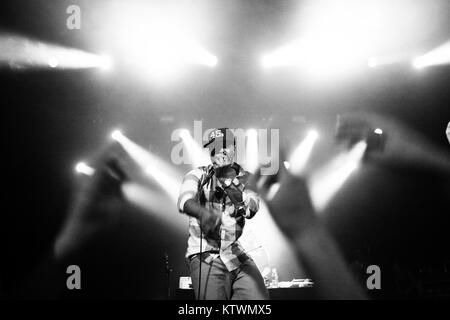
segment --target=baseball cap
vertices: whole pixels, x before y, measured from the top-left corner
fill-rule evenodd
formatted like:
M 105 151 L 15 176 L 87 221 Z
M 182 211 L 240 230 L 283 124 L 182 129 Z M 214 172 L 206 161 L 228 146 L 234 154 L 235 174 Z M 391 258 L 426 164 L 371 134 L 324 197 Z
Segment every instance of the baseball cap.
M 208 142 L 202 147 L 206 148 L 211 144 L 216 141 L 224 141 L 225 139 L 226 145 L 231 144 L 235 144 L 235 136 L 233 132 L 228 128 L 217 128 L 219 129 L 215 129 L 210 132 L 208 138 Z

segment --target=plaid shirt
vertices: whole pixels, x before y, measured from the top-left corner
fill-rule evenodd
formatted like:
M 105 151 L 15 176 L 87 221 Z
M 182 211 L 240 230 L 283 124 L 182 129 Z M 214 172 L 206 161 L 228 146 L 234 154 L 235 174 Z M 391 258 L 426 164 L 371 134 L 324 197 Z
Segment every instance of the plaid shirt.
M 200 237 L 202 234 L 202 244 L 201 253 L 208 253 L 206 260 L 207 264 L 219 256 L 229 271 L 231 271 L 239 267 L 241 263 L 248 259 L 248 257 L 238 240 L 242 234 L 245 223 L 245 218 L 252 218 L 259 208 L 259 198 L 254 192 L 245 189 L 245 182 L 238 185 L 237 188 L 242 191 L 245 213 L 245 217 L 236 213 L 235 206 L 229 197 L 223 192 L 215 192 L 217 187 L 222 188 L 220 181 L 213 175 L 204 185 L 200 191 L 200 188 L 213 166 L 211 165 L 192 170 L 185 175 L 182 183 L 178 200 L 178 208 L 180 212 L 183 212 L 184 205 L 187 200 L 193 199 L 209 210 L 216 209 L 222 213 L 220 229 L 216 240 L 205 236 L 200 229 L 200 224 L 199 219 L 189 216 L 189 236 L 186 257 L 200 253 Z M 240 181 L 248 179 L 249 173 L 245 171 L 239 165 L 235 164 L 239 170 L 237 177 Z

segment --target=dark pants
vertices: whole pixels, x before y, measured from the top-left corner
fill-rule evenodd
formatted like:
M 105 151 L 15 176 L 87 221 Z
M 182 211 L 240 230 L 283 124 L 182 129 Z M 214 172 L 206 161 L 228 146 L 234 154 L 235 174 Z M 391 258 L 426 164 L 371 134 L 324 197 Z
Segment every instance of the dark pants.
M 269 295 L 263 279 L 255 263 L 250 258 L 241 264 L 239 268 L 229 272 L 219 256 L 209 264 L 202 261 L 201 270 L 201 292 L 200 296 L 198 295 L 199 285 L 199 275 L 200 257 L 197 255 L 190 259 L 189 265 L 190 273 L 196 297 L 200 300 L 265 300 L 269 299 Z

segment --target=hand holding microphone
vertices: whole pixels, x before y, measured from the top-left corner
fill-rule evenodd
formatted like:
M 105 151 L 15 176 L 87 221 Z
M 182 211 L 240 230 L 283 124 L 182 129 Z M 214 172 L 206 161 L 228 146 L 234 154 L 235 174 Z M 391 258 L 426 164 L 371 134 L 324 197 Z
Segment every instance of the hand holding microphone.
M 239 215 L 243 216 L 247 218 L 251 218 L 257 212 L 259 208 L 259 199 L 255 192 L 249 190 L 245 190 L 245 181 L 243 184 L 242 179 L 246 180 L 248 177 L 244 176 L 240 178 L 237 177 L 238 171 L 235 167 L 231 166 L 225 166 L 227 167 L 218 168 L 216 171 L 216 175 L 221 183 L 225 194 L 230 198 L 235 207 L 235 215 Z

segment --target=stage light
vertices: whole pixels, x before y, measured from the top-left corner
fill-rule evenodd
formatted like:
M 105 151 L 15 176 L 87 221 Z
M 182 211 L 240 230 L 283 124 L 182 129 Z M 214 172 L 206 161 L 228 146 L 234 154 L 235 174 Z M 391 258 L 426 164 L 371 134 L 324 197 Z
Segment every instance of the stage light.
M 0 34 L 0 46 L 3 50 L 0 54 L 0 64 L 6 64 L 13 67 L 19 67 L 22 69 L 28 69 L 48 67 L 62 69 L 106 68 L 110 63 L 106 57 L 76 49 L 62 46 L 55 44 L 40 41 L 23 36 L 14 34 Z
M 182 129 L 179 134 L 184 144 L 186 150 L 189 157 L 189 161 L 194 168 L 207 165 L 211 163 L 208 153 L 208 149 L 204 148 L 196 142 L 190 134 L 190 132 L 186 129 Z
M 342 186 L 348 178 L 358 167 L 364 155 L 367 145 L 366 141 L 361 141 L 356 143 L 349 152 L 339 155 L 323 168 L 313 174 L 309 182 L 310 186 L 310 195 L 317 212 L 323 211 L 329 202 Z
M 292 28 L 295 37 L 288 41 L 277 50 L 263 56 L 261 63 L 265 69 L 270 68 L 287 66 L 291 70 L 298 70 L 299 74 L 311 79 L 328 80 L 342 80 L 344 76 L 358 75 L 365 65 L 374 68 L 386 63 L 373 56 L 374 53 L 392 52 L 401 43 L 417 42 L 416 34 L 421 34 L 429 28 L 429 4 L 416 1 L 403 1 L 395 2 L 384 0 L 373 1 L 351 0 L 336 1 L 332 0 L 306 0 L 298 18 L 298 24 L 294 24 Z
M 314 130 L 310 130 L 307 135 L 304 139 L 292 153 L 289 159 L 289 171 L 294 175 L 301 175 L 306 166 L 307 162 L 309 159 L 312 152 L 313 147 L 315 143 L 318 138 L 318 132 Z
M 345 74 L 355 67 L 357 61 L 352 50 L 348 49 L 344 50 L 345 45 L 339 44 L 337 39 L 331 38 L 326 40 L 311 38 L 302 39 L 264 56 L 262 60 L 262 64 L 264 68 L 285 67 L 297 67 L 303 73 L 313 76 L 327 76 L 339 74 Z
M 417 69 L 421 69 L 426 67 L 438 65 L 450 64 L 450 41 L 430 51 L 423 55 L 416 58 L 412 61 L 412 65 Z
M 178 199 L 178 189 L 173 186 L 179 186 L 181 179 L 175 179 L 173 176 L 173 170 L 170 172 L 166 172 L 157 167 L 153 164 L 148 164 L 144 172 L 149 176 L 153 178 L 162 188 L 168 195 L 171 199 L 173 203 L 176 203 Z
M 373 56 L 368 59 L 367 62 L 368 67 L 373 68 L 377 68 L 390 65 L 403 63 L 408 62 L 410 61 L 412 56 L 413 56 L 413 53 L 409 52 L 404 52 L 402 53 L 388 54 L 377 56 Z
M 185 139 L 189 138 L 190 137 L 190 133 L 189 130 L 185 129 L 181 129 L 179 134 L 180 138 Z
M 368 66 L 371 68 L 376 68 L 374 67 L 378 66 L 378 59 L 376 57 L 372 57 L 368 59 Z
M 119 142 L 124 149 L 128 154 L 144 172 L 156 182 L 175 204 L 178 197 L 178 188 L 174 188 L 174 186 L 180 185 L 181 177 L 176 178 L 174 177 L 176 173 L 174 169 L 169 166 L 163 161 L 148 151 L 125 136 L 118 130 L 113 131 L 114 139 Z
M 292 43 L 283 47 L 278 49 L 271 53 L 267 54 L 262 57 L 261 62 L 262 66 L 266 68 L 270 68 L 284 66 L 288 66 L 297 65 L 301 63 L 302 51 L 303 51 L 301 45 L 298 43 Z
M 295 251 L 286 236 L 283 234 L 274 220 L 270 211 L 265 203 L 261 200 L 259 212 L 249 221 L 246 224 L 242 235 L 239 239 L 239 241 L 246 252 L 251 256 L 259 253 L 257 247 L 263 247 L 268 261 L 261 263 L 260 257 L 256 256 L 255 262 L 262 273 L 265 263 L 273 267 L 275 266 L 280 274 L 295 275 L 304 274 L 301 266 L 296 258 Z
M 132 60 L 136 67 L 146 72 L 151 78 L 163 81 L 169 81 L 174 79 L 185 70 L 187 65 L 192 64 L 202 65 L 213 68 L 217 65 L 217 58 L 206 50 L 194 43 L 186 41 L 180 36 L 170 35 L 168 39 L 160 39 L 160 37 L 155 37 L 152 39 L 150 34 L 148 42 L 141 40 L 136 44 L 130 46 Z
M 315 130 L 310 130 L 308 133 L 308 137 L 309 137 L 314 140 L 318 139 L 319 135 L 317 131 Z
M 187 71 L 191 65 L 200 65 L 213 69 L 218 63 L 218 58 L 202 44 L 205 38 L 203 34 L 212 28 L 212 24 L 207 25 L 204 18 L 198 19 L 202 8 L 193 6 L 173 5 L 164 2 L 150 3 L 142 2 L 131 6 L 116 2 L 109 6 L 109 11 L 105 13 L 107 18 L 104 22 L 105 28 L 103 33 L 105 38 L 111 38 L 113 41 L 112 45 L 118 48 L 118 53 L 124 57 L 123 61 L 131 70 L 135 70 L 142 78 L 165 84 L 175 80 Z
M 218 61 L 216 56 L 210 53 L 205 49 L 199 46 L 194 43 L 184 43 L 184 58 L 186 62 L 195 63 L 209 67 L 213 68 L 217 65 Z
M 99 58 L 99 68 L 103 70 L 108 71 L 112 69 L 113 65 L 113 61 L 111 57 L 112 56 L 106 55 L 100 55 Z
M 119 130 L 115 129 L 117 130 L 114 130 L 111 134 L 111 138 L 117 141 L 117 142 L 121 142 L 121 141 L 124 137 L 123 133 Z
M 272 200 L 278 191 L 281 185 L 280 183 L 275 183 L 270 186 L 270 187 L 267 194 L 267 200 L 270 201 Z
M 417 69 L 422 69 L 424 66 L 422 62 L 421 62 L 419 58 L 415 58 L 412 63 L 413 67 Z
M 379 135 L 383 134 L 383 133 L 382 129 L 378 128 L 377 127 L 374 131 L 374 133 L 378 134 Z
M 215 56 L 211 54 L 209 54 L 205 57 L 204 61 L 205 65 L 210 66 L 208 67 L 213 67 L 217 66 L 218 62 L 218 58 Z
M 59 64 L 59 63 L 58 59 L 54 58 L 50 58 L 48 62 L 49 66 L 52 68 L 56 68 Z
M 246 170 L 252 173 L 255 173 L 259 165 L 258 152 L 258 135 L 257 130 L 253 129 L 248 129 L 246 133 L 247 138 L 246 153 Z
M 75 165 L 75 170 L 77 173 L 84 174 L 90 176 L 94 174 L 95 170 L 91 167 L 90 167 L 84 162 L 80 162 Z
M 180 215 L 176 206 L 164 193 L 153 190 L 146 186 L 140 184 L 127 182 L 122 185 L 122 191 L 126 200 L 140 208 L 145 212 L 159 220 L 179 234 L 185 233 L 188 222 L 188 215 Z

